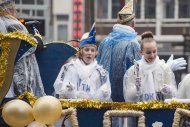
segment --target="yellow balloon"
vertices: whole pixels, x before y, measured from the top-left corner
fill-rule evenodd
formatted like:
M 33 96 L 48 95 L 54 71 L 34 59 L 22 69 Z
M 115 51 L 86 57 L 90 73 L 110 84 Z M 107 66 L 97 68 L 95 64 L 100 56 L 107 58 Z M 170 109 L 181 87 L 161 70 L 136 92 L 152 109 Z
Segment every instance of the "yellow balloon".
M 46 125 L 36 121 L 34 121 L 31 123 L 26 127 L 48 127 Z
M 21 100 L 16 99 L 11 101 L 10 101 L 4 105 L 2 112 L 2 116 L 4 120 L 8 125 L 16 127 L 23 127 L 27 125 L 33 121 L 34 119 L 32 112 L 32 107 L 27 103 Z
M 62 111 L 62 107 L 60 101 L 56 98 L 52 96 L 42 96 L 44 97 L 40 97 L 34 104 L 33 109 L 33 113 L 35 120 L 41 122 L 39 123 L 48 124 L 54 124 L 61 116 Z

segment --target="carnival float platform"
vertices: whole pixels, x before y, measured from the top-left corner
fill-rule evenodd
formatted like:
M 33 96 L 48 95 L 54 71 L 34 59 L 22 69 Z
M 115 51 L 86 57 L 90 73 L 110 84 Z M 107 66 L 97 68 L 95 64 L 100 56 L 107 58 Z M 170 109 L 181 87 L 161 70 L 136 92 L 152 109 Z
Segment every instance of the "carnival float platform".
M 32 107 L 28 110 L 32 116 L 29 116 L 31 119 L 21 126 L 25 127 L 34 120 L 38 120 L 34 112 L 36 111 L 38 117 L 42 115 L 46 120 L 42 123 L 52 127 L 55 121 L 61 117 L 67 117 L 71 122 L 73 127 L 111 127 L 111 117 L 133 117 L 137 118 L 138 122 L 138 127 L 178 127 L 183 125 L 184 118 L 190 118 L 190 103 L 185 103 L 174 100 L 167 102 L 159 102 L 155 101 L 149 102 L 129 103 L 121 102 L 101 102 L 90 100 L 69 100 L 63 99 L 59 100 L 51 95 L 53 95 L 53 84 L 58 74 L 61 67 L 67 59 L 76 53 L 76 49 L 64 43 L 57 42 L 44 45 L 47 47 L 35 54 L 39 65 L 40 73 L 47 97 L 45 95 L 43 101 L 39 101 L 40 97 L 39 99 L 29 92 L 26 92 L 22 95 L 16 98 L 4 98 L 10 87 L 12 79 L 14 64 L 18 61 L 19 57 L 23 55 L 26 50 L 33 46 L 36 46 L 34 42 L 29 35 L 25 35 L 18 32 L 6 34 L 0 34 L 0 64 L 0 92 L 1 110 L 2 111 L 9 107 L 5 105 L 10 102 L 14 102 L 15 99 L 23 100 L 18 107 L 15 108 L 14 112 L 5 112 L 5 116 L 2 112 L 1 116 L 0 127 L 10 127 L 5 123 L 4 118 L 10 116 L 16 116 L 9 118 L 12 127 L 22 127 L 17 125 L 13 126 L 14 122 L 19 124 L 19 121 L 24 121 L 26 117 L 22 116 L 22 113 L 26 113 L 26 111 L 20 109 L 24 105 L 28 105 Z M 43 112 L 40 110 L 34 110 L 35 104 L 37 101 L 42 109 L 48 109 Z M 48 116 L 43 116 L 46 112 L 47 113 L 53 114 Z M 14 108 L 16 103 L 12 103 L 12 105 Z M 59 111 L 56 115 L 54 111 Z M 59 104 L 58 109 L 56 105 L 56 104 Z M 50 119 L 53 122 L 49 123 Z M 15 111 L 17 114 L 15 115 Z
M 165 102 L 156 102 L 158 101 L 148 102 L 131 103 L 111 102 L 101 102 L 90 100 L 69 100 L 63 99 L 58 101 L 62 102 L 61 103 L 63 113 L 60 116 L 68 118 L 72 123 L 72 127 L 111 127 L 111 121 L 112 117 L 118 117 L 122 118 L 127 117 L 133 117 L 137 118 L 138 122 L 137 123 L 137 127 L 179 127 L 182 123 L 184 118 L 186 117 L 190 117 L 190 111 L 187 109 L 190 107 L 190 103 L 182 103 L 177 101 Z M 25 101 L 31 105 L 35 105 L 34 104 L 37 98 L 35 97 L 30 93 L 26 93 L 21 96 L 18 98 Z M 2 106 L 3 105 L 12 100 L 13 100 L 13 98 L 9 99 L 7 98 L 2 102 Z M 1 118 L 1 122 L 0 126 L 5 127 L 10 127 L 4 123 L 2 117 Z M 51 104 L 51 100 L 49 100 L 50 102 Z M 43 107 L 47 107 L 47 105 L 45 106 Z

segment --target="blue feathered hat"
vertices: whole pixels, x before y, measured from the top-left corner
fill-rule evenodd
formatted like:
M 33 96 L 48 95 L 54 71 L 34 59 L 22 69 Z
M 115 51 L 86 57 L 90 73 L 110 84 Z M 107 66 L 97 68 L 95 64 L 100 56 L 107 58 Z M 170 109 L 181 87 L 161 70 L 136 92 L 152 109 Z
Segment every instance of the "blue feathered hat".
M 89 33 L 85 33 L 82 37 L 81 39 L 79 48 L 80 48 L 88 44 L 89 45 L 95 45 L 96 46 L 95 34 L 96 35 L 95 23 L 94 23 L 91 28 L 90 32 Z

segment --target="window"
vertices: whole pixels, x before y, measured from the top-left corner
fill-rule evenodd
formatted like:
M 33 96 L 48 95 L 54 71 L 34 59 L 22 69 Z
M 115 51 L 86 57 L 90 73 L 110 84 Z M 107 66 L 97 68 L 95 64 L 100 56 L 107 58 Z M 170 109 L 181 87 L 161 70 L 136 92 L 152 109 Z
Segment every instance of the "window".
M 44 11 L 42 10 L 37 10 L 37 16 L 44 16 Z
M 32 10 L 32 16 L 35 16 L 35 10 Z
M 115 19 L 117 18 L 117 14 L 125 4 L 125 0 L 97 0 L 95 1 L 96 3 L 96 14 L 97 12 L 96 17 L 98 19 Z
M 18 4 L 20 3 L 20 0 L 15 0 L 15 3 Z
M 69 20 L 69 16 L 67 15 L 57 15 L 57 20 L 60 21 L 68 21 Z
M 39 5 L 43 5 L 44 4 L 44 0 L 37 0 L 37 4 Z
M 23 9 L 22 12 L 24 14 L 30 16 L 30 10 Z
M 156 5 L 156 0 L 145 0 L 145 18 L 154 19 L 155 17 L 156 8 L 155 3 Z
M 136 4 L 135 7 L 136 5 L 135 12 L 136 18 L 139 19 L 140 17 L 141 4 L 141 0 L 137 0 Z
M 121 9 L 123 6 L 120 6 L 125 4 L 123 4 L 124 2 L 122 4 L 122 0 L 118 1 L 119 0 L 112 0 L 112 18 L 117 18 L 117 14 Z
M 68 33 L 68 29 L 67 25 L 58 25 L 58 40 L 68 41 L 67 40 Z
M 164 0 L 163 3 L 163 7 L 164 11 L 163 14 L 164 12 L 163 17 L 166 18 L 174 18 L 174 14 L 175 10 L 174 12 L 175 1 L 173 0 Z
M 16 9 L 16 12 L 19 13 L 20 13 L 20 9 Z
M 22 0 L 22 3 L 25 4 L 35 4 L 34 0 Z
M 190 0 L 179 0 L 179 18 L 190 18 Z
M 97 4 L 96 2 L 97 6 L 97 18 L 100 19 L 107 19 L 108 17 L 108 0 L 97 0 Z

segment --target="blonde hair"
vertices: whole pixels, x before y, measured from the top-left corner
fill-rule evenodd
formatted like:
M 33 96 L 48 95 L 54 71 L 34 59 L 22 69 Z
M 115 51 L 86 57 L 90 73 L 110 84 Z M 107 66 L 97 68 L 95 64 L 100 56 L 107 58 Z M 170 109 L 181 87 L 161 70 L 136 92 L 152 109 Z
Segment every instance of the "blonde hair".
M 96 57 L 98 52 L 97 51 L 97 46 L 95 45 L 87 44 L 83 46 L 83 47 L 79 48 L 78 53 L 77 51 L 76 56 L 80 59 L 82 59 L 82 51 L 84 47 L 85 47 L 92 46 L 96 48 Z

